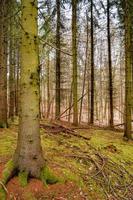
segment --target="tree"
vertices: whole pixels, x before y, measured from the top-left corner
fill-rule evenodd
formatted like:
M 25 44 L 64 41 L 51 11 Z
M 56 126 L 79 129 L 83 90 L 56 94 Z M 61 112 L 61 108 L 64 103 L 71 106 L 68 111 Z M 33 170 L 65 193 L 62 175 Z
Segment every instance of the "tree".
M 124 10 L 125 12 L 125 43 L 125 126 L 124 137 L 129 138 L 127 139 L 132 139 L 131 130 L 132 127 L 131 122 L 132 104 L 132 94 L 131 96 L 132 88 L 132 44 L 132 11 L 133 5 L 131 1 L 129 0 L 125 0 L 125 6 Z
M 110 0 L 107 0 L 107 32 L 108 48 L 108 59 L 109 75 L 109 105 L 110 103 L 109 108 L 109 121 L 110 127 L 113 127 L 113 123 L 114 125 L 113 120 L 114 116 L 113 107 L 113 88 L 112 73 L 112 65 L 111 50 L 111 42 L 110 27 Z
M 22 0 L 22 17 L 21 24 L 23 28 L 22 32 L 21 49 L 21 65 L 20 94 L 20 109 L 19 134 L 18 138 L 17 147 L 14 157 L 14 162 L 16 166 L 21 172 L 24 171 L 29 175 L 36 177 L 40 177 L 40 172 L 44 164 L 44 159 L 42 154 L 42 150 L 40 142 L 39 123 L 39 71 L 38 44 L 37 11 L 37 1 L 32 1 Z M 27 105 L 27 98 L 30 103 Z
M 93 12 L 93 0 L 91 0 L 91 98 L 90 102 L 91 100 L 91 105 L 90 110 L 91 108 L 90 113 L 90 123 L 93 124 L 94 122 L 94 27 Z
M 7 2 L 1 0 L 0 3 L 1 7 L 0 5 L 0 127 L 7 127 L 7 24 L 5 20 L 5 16 L 7 15 Z
M 21 180 L 21 182 L 24 186 L 26 184 L 28 176 L 32 177 L 39 178 L 44 182 L 50 181 L 52 184 L 58 180 L 54 178 L 54 176 L 49 175 L 48 168 L 46 168 L 46 163 L 42 151 L 39 128 L 40 130 L 39 123 L 40 118 L 39 111 L 39 101 L 40 97 L 39 84 L 39 62 L 38 39 L 38 35 L 37 16 L 38 12 L 37 11 L 37 0 L 32 0 L 28 1 L 26 0 L 22 0 L 22 15 L 21 24 L 22 28 L 21 33 L 21 47 L 20 51 L 21 55 L 21 67 L 20 90 L 20 102 L 19 127 L 19 131 L 16 150 L 12 160 L 8 164 L 2 175 L 2 183 L 4 184 L 18 171 L 20 175 L 20 178 L 23 177 L 25 181 Z M 0 199 L 2 199 L 0 195 Z
M 73 95 L 73 112 L 74 110 L 73 119 L 73 123 L 76 125 L 78 125 L 78 103 L 77 86 L 77 2 L 76 0 L 72 0 L 72 53 L 73 57 L 72 55 L 73 72 L 73 89 L 72 87 Z
M 81 96 L 83 97 L 85 92 L 85 88 L 86 78 L 87 66 L 88 62 L 87 64 L 88 58 L 88 49 L 89 37 L 88 39 L 89 34 L 88 19 L 88 14 L 86 14 L 86 19 L 87 23 L 86 27 L 87 31 L 85 32 L 87 32 L 86 41 L 86 45 L 85 60 L 84 75 L 83 79 L 82 94 Z M 82 114 L 83 100 L 83 99 L 82 97 L 80 104 L 80 108 L 79 119 L 79 124 L 81 122 Z
M 60 69 L 60 0 L 56 0 L 57 16 L 57 20 L 56 35 L 56 112 L 55 110 L 56 118 L 59 119 L 60 117 L 60 72 L 61 74 Z
M 10 45 L 9 43 L 9 90 L 10 92 L 9 97 L 10 95 L 9 100 L 9 117 L 13 120 L 15 113 L 15 55 L 16 57 L 15 52 L 15 31 L 14 33 L 15 29 L 14 23 L 15 17 L 13 16 L 11 17 L 10 18 L 10 25 L 9 27 L 10 31 L 9 29 L 10 34 L 9 41 Z M 14 14 L 14 4 L 15 4 L 14 0 L 12 1 L 10 1 L 10 15 Z

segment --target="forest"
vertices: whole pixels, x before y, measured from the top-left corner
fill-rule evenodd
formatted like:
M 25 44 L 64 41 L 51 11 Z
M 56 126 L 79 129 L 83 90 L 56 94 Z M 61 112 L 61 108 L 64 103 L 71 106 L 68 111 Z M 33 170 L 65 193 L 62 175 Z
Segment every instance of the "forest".
M 0 200 L 133 200 L 133 0 L 0 0 Z

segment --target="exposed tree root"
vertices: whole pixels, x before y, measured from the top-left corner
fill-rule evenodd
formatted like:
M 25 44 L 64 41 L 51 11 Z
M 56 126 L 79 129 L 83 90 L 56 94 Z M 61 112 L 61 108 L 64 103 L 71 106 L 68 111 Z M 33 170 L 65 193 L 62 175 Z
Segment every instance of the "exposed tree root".
M 4 170 L 2 174 L 2 178 L 0 182 L 0 200 L 6 200 L 6 196 L 8 192 L 7 187 L 6 189 L 6 185 L 10 179 L 18 173 L 19 180 L 21 186 L 24 187 L 28 184 L 28 180 L 29 174 L 26 172 L 25 171 L 17 173 L 19 172 L 18 171 L 13 161 L 11 159 L 6 165 Z M 45 166 L 46 167 L 43 167 L 40 173 L 40 177 L 37 177 L 45 184 L 43 185 L 47 186 L 47 184 L 54 184 L 58 182 L 61 182 L 61 179 L 57 178 L 49 168 Z

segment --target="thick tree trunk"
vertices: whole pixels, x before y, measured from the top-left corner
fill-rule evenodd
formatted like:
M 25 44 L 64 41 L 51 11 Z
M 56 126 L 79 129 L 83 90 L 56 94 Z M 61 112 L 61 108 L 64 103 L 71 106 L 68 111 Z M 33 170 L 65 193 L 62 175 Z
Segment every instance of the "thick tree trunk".
M 7 67 L 6 58 L 7 54 L 6 49 L 7 44 L 6 41 L 6 22 L 4 21 L 4 17 L 6 14 L 5 15 L 6 9 L 6 1 L 0 1 L 0 127 L 6 127 L 7 125 Z
M 73 61 L 73 109 L 74 113 L 73 118 L 73 123 L 76 125 L 78 125 L 78 103 L 77 86 L 77 2 L 76 0 L 72 0 L 72 49 L 73 59 L 72 57 Z
M 40 94 L 39 89 L 39 72 L 38 43 L 37 20 L 37 0 L 32 0 L 28 1 L 26 0 L 22 0 L 22 19 L 21 23 L 23 28 L 22 32 L 21 49 L 21 67 L 20 90 L 20 113 L 19 130 L 17 146 L 16 151 L 14 157 L 14 162 L 17 169 L 21 172 L 26 172 L 30 176 L 36 177 L 38 178 L 42 169 L 44 165 L 44 160 L 42 152 L 39 129 L 39 98 Z
M 109 75 L 109 123 L 110 127 L 113 127 L 114 121 L 113 123 L 114 118 L 113 120 L 114 117 L 113 106 L 113 86 L 112 71 L 112 66 L 111 51 L 111 42 L 110 27 L 110 4 L 109 0 L 107 0 L 107 31 L 108 47 L 108 59 Z
M 61 118 L 60 117 L 60 100 L 61 102 L 60 97 L 60 72 L 61 74 L 60 69 L 60 22 L 61 24 L 60 19 L 60 0 L 56 0 L 57 12 L 57 21 L 56 36 L 56 48 L 57 46 L 56 53 L 56 106 L 55 104 L 56 108 L 55 112 L 56 118 L 57 119 Z

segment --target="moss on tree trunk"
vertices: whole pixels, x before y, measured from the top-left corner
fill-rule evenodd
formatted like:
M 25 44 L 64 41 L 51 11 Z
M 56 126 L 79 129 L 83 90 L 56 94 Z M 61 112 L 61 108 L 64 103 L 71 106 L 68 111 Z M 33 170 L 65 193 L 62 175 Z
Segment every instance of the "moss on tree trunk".
M 38 35 L 37 16 L 38 12 L 37 11 L 37 0 L 22 0 L 22 15 L 21 24 L 23 28 L 21 35 L 21 63 L 20 94 L 20 103 L 19 126 L 19 131 L 18 136 L 17 147 L 15 153 L 11 162 L 12 164 L 10 169 L 7 165 L 3 173 L 2 183 L 5 185 L 10 178 L 15 174 L 13 173 L 18 173 L 20 181 L 22 186 L 26 186 L 28 177 L 33 177 L 41 179 L 45 183 L 54 183 L 59 180 L 50 172 L 46 166 L 46 162 L 43 156 L 40 137 L 39 106 L 40 93 L 39 88 L 40 88 L 39 81 L 39 62 L 38 39 Z M 5 198 L 2 191 L 0 193 L 2 200 Z

